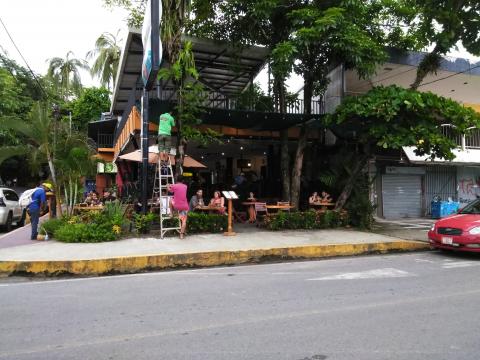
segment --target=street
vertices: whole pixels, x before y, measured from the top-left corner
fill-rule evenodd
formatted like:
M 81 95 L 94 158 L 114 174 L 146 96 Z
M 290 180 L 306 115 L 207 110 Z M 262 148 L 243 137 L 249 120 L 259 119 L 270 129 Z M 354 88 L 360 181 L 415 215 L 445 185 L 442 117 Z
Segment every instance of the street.
M 0 359 L 285 359 L 294 360 L 347 359 L 363 360 L 386 359 L 477 359 L 480 348 L 477 315 L 480 309 L 480 257 L 438 252 L 424 252 L 411 254 L 342 258 L 330 260 L 163 272 L 93 278 L 78 278 L 32 281 L 25 278 L 0 279 Z

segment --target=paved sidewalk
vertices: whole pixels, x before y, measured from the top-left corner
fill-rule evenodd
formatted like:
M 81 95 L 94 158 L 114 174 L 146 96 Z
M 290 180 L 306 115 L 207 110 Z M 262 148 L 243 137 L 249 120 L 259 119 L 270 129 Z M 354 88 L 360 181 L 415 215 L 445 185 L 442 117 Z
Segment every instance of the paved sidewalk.
M 162 239 L 156 238 L 136 238 L 104 243 L 84 244 L 74 244 L 49 241 L 0 249 L 0 273 L 7 274 L 18 273 L 41 274 L 51 274 L 68 273 L 85 275 L 118 272 L 130 272 L 181 267 L 227 265 L 262 261 L 266 259 L 276 259 L 315 258 L 395 251 L 408 251 L 428 249 L 429 245 L 425 243 L 404 240 L 383 235 L 352 230 L 337 230 L 293 231 L 272 232 L 264 231 L 248 231 L 233 237 L 225 237 L 220 234 L 213 234 L 189 236 L 183 241 L 176 237 Z

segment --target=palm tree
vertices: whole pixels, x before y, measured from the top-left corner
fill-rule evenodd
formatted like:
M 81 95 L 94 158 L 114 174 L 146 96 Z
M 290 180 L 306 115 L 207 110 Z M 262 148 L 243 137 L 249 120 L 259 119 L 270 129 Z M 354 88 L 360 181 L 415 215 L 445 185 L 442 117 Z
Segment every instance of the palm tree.
M 74 58 L 73 52 L 69 51 L 66 55 L 66 59 L 55 57 L 47 60 L 49 63 L 49 67 L 47 72 L 47 76 L 52 79 L 60 92 L 60 95 L 66 100 L 73 94 L 77 95 L 80 93 L 82 86 L 79 71 L 81 69 L 86 70 L 90 69 L 85 60 Z
M 7 158 L 15 156 L 26 155 L 28 158 L 33 170 L 37 170 L 42 163 L 48 162 L 51 178 L 56 186 L 56 174 L 53 156 L 54 151 L 53 136 L 53 132 L 54 122 L 53 118 L 49 115 L 46 104 L 40 103 L 35 103 L 27 119 L 25 120 L 12 116 L 0 118 L 0 130 L 8 129 L 24 138 L 21 144 L 7 147 L 7 149 L 2 149 L 2 154 L 0 161 L 6 160 Z
M 119 30 L 116 35 L 114 35 L 108 32 L 103 33 L 95 42 L 95 49 L 87 53 L 87 60 L 97 56 L 91 68 L 91 75 L 99 78 L 102 85 L 111 89 L 110 85 L 115 86 L 115 79 L 118 69 L 121 52 L 120 46 L 118 44 L 122 40 L 118 40 Z

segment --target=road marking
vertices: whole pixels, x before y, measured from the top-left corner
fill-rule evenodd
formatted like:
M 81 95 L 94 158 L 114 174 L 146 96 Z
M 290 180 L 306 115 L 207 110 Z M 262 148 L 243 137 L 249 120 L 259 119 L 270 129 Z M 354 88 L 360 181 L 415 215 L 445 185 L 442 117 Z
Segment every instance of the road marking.
M 435 261 L 424 259 L 422 259 L 418 258 L 414 260 L 417 262 L 421 262 L 432 263 L 436 263 Z
M 396 278 L 414 276 L 416 275 L 405 271 L 392 268 L 383 268 L 381 269 L 377 269 L 360 272 L 345 273 L 331 276 L 327 276 L 318 278 L 306 279 L 315 281 L 320 280 L 348 280 L 367 279 L 390 278 Z
M 453 262 L 455 261 L 448 261 L 450 262 L 445 262 L 442 266 L 443 269 L 460 268 L 476 266 L 480 266 L 480 262 L 476 261 L 459 261 Z

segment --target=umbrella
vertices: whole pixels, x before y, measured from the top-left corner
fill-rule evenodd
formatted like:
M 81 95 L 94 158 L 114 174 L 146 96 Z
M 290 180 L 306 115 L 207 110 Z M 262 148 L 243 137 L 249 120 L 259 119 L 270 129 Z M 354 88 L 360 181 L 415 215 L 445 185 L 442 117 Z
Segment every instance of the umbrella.
M 134 150 L 136 151 L 119 156 L 119 158 L 125 160 L 129 161 L 142 162 L 142 155 L 141 150 Z M 206 168 L 206 166 L 189 156 L 185 154 L 183 167 L 192 168 Z M 158 163 L 158 150 L 157 146 L 149 146 L 148 161 L 150 163 Z M 176 164 L 175 163 L 175 157 L 172 155 L 170 155 L 170 160 L 172 165 Z

